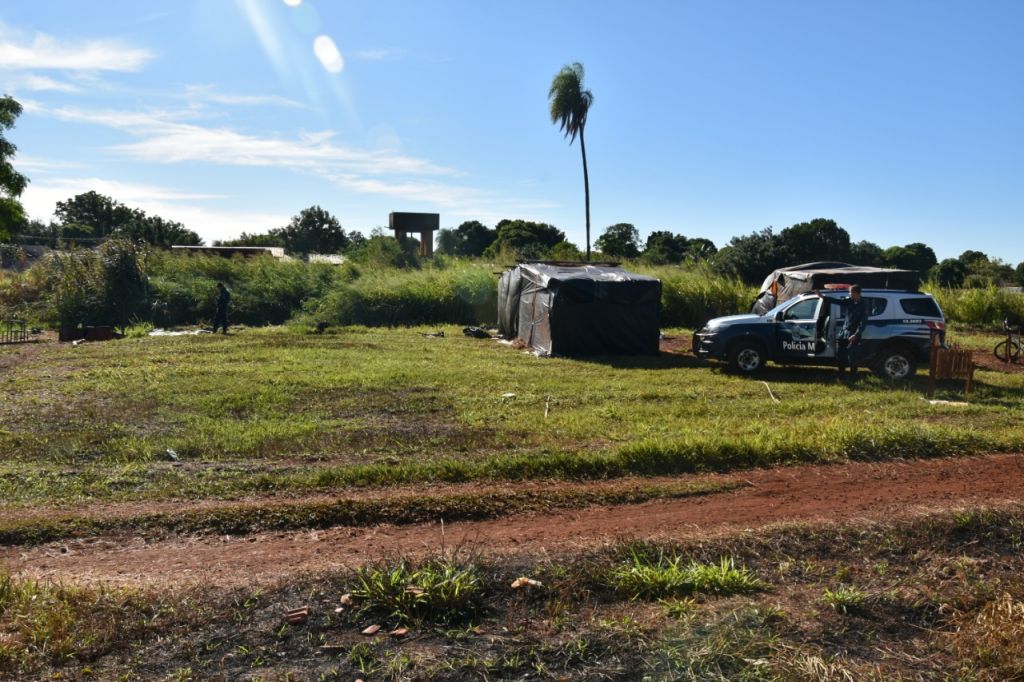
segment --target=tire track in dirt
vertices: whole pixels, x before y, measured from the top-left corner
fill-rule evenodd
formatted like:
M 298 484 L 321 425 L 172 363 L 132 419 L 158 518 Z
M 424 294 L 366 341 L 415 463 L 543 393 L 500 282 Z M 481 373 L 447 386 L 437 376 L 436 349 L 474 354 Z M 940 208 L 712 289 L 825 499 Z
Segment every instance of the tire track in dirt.
M 745 481 L 751 485 L 732 492 L 700 497 L 449 524 L 427 524 L 266 533 L 243 537 L 190 537 L 153 541 L 131 536 L 102 537 L 31 547 L 0 548 L 0 564 L 14 574 L 38 578 L 120 584 L 251 586 L 272 584 L 288 577 L 357 566 L 386 556 L 423 554 L 453 547 L 489 555 L 532 559 L 593 548 L 625 538 L 690 539 L 761 528 L 784 522 L 821 523 L 902 519 L 942 510 L 981 505 L 995 507 L 1024 503 L 1024 455 L 1009 455 L 796 467 L 748 471 L 720 477 Z

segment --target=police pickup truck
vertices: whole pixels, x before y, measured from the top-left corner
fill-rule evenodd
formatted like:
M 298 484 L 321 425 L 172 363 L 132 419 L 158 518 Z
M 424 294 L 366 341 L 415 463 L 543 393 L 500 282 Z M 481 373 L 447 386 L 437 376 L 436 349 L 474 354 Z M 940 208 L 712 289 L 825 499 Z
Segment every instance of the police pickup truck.
M 826 290 L 807 293 L 786 301 L 761 316 L 752 314 L 721 317 L 711 320 L 693 335 L 693 352 L 698 356 L 725 360 L 738 371 L 751 374 L 762 368 L 767 361 L 792 364 L 834 365 L 836 356 L 836 337 L 842 328 L 846 304 L 849 300 L 848 285 L 826 285 Z M 914 375 L 918 364 L 929 361 L 933 332 L 943 341 L 945 326 L 944 316 L 933 296 L 920 292 L 864 289 L 861 296 L 867 303 L 868 318 L 861 342 L 858 364 L 872 368 L 879 376 L 892 380 L 901 380 Z

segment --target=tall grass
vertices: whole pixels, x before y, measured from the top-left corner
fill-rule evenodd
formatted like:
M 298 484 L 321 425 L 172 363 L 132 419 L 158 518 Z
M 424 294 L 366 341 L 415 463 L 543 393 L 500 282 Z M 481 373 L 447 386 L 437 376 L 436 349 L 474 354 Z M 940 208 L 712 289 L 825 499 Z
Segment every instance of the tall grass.
M 756 292 L 736 278 L 729 278 L 713 273 L 704 265 L 688 266 L 667 266 L 655 267 L 636 264 L 634 269 L 638 272 L 656 277 L 662 281 L 662 300 L 661 323 L 663 327 L 698 327 L 709 319 L 720 316 L 748 312 Z
M 159 325 L 195 324 L 212 319 L 214 312 L 214 288 L 217 281 L 224 282 L 233 293 L 229 317 L 232 322 L 250 325 L 279 324 L 285 322 L 308 301 L 323 295 L 336 280 L 339 274 L 334 266 L 323 264 L 307 264 L 299 261 L 281 262 L 268 257 L 226 259 L 218 256 L 156 252 L 150 256 L 150 279 L 151 321 Z
M 487 265 L 465 261 L 441 261 L 432 267 L 419 270 L 380 269 L 359 271 L 358 265 L 348 271 L 357 273 L 348 281 L 339 281 L 319 299 L 306 306 L 306 317 L 341 325 L 389 326 L 444 323 L 469 324 L 496 321 L 496 296 L 497 278 Z
M 292 319 L 303 322 L 322 321 L 337 325 L 400 326 L 423 324 L 482 324 L 496 320 L 497 264 L 439 256 L 415 268 L 399 268 L 377 261 L 349 262 L 341 267 L 297 261 L 284 262 L 265 257 L 245 259 L 152 250 L 145 255 L 146 288 L 139 294 L 144 300 L 130 302 L 135 319 L 162 326 L 204 323 L 213 318 L 215 282 L 224 281 L 232 291 L 231 323 L 251 325 L 279 324 Z M 78 320 L 100 324 L 112 305 L 100 277 L 78 276 L 67 267 L 89 259 L 56 254 L 20 274 L 0 272 L 0 317 L 19 316 L 50 323 Z M 735 278 L 720 276 L 702 265 L 656 266 L 638 262 L 625 264 L 632 270 L 659 278 L 662 283 L 662 327 L 696 327 L 713 317 L 747 311 L 756 291 Z M 984 289 L 947 289 L 929 285 L 950 321 L 975 326 L 997 326 L 1005 317 L 1024 319 L 1024 296 L 991 287 Z
M 952 289 L 939 287 L 928 287 L 939 303 L 948 320 L 971 326 L 999 326 L 1005 318 L 1024 322 L 1024 295 L 1006 291 L 994 286 L 983 288 Z

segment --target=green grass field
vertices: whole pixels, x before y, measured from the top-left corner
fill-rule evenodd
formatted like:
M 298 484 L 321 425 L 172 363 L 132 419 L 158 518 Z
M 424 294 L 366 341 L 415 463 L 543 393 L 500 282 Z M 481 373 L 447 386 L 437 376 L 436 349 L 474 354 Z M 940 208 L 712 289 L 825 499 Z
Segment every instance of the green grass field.
M 772 367 L 756 378 L 741 377 L 683 355 L 593 359 L 541 359 L 493 341 L 469 339 L 450 327 L 443 338 L 424 336 L 425 329 L 347 328 L 318 337 L 296 327 L 248 329 L 230 337 L 133 338 L 103 344 L 47 345 L 0 377 L 0 389 L 6 397 L 0 408 L 0 497 L 6 507 L 91 500 L 226 499 L 256 493 L 293 493 L 440 481 L 553 479 L 577 480 L 723 470 L 785 463 L 1009 451 L 1024 449 L 1024 380 L 1018 375 L 981 372 L 969 406 L 934 405 L 925 400 L 926 376 L 896 387 L 870 376 L 852 389 L 836 382 L 829 369 Z M 960 385 L 951 381 L 935 397 L 960 400 Z

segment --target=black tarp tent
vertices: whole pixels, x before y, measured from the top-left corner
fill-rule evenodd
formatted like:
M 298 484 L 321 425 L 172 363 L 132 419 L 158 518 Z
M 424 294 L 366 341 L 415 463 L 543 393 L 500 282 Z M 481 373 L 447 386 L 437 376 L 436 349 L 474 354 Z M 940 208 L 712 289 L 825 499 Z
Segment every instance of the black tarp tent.
M 498 283 L 498 318 L 499 334 L 506 339 L 518 338 L 543 355 L 657 354 L 659 347 L 661 282 L 655 278 L 630 272 L 620 267 L 601 265 L 571 265 L 536 263 L 523 263 L 503 273 Z
M 860 266 L 836 262 L 814 262 L 778 269 L 766 278 L 753 304 L 751 312 L 761 315 L 783 302 L 803 293 L 822 288 L 827 284 L 858 284 L 866 288 L 907 290 L 916 291 L 920 283 L 917 271 Z

